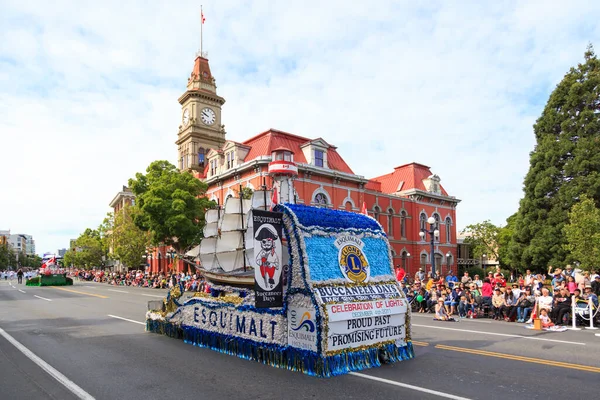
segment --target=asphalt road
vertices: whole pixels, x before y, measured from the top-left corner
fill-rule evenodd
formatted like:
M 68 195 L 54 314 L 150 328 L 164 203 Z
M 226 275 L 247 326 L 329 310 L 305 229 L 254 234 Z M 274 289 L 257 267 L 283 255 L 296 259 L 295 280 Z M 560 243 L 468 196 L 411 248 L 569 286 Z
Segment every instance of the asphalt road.
M 334 378 L 322 379 L 271 367 L 186 344 L 180 341 L 144 331 L 144 317 L 148 300 L 161 298 L 166 292 L 161 290 L 117 287 L 100 284 L 78 282 L 72 287 L 30 287 L 3 280 L 0 284 L 0 399 L 156 399 L 193 397 L 203 399 L 397 399 L 469 398 L 476 399 L 596 398 L 600 384 L 600 337 L 588 330 L 554 333 L 526 330 L 523 325 L 485 320 L 465 320 L 458 323 L 434 322 L 429 315 L 413 314 L 416 359 Z M 36 362 L 24 355 L 26 351 Z

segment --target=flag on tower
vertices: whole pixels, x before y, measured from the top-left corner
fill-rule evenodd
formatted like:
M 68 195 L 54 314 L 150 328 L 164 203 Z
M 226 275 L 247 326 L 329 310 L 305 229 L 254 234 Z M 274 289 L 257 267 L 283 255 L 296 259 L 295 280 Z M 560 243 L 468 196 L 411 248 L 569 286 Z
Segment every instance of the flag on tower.
M 277 188 L 275 187 L 274 186 L 271 201 L 272 201 L 271 210 L 275 209 L 274 208 L 278 203 L 278 199 Z
M 205 22 L 205 18 L 203 14 L 203 12 L 201 9 L 201 23 L 204 24 Z

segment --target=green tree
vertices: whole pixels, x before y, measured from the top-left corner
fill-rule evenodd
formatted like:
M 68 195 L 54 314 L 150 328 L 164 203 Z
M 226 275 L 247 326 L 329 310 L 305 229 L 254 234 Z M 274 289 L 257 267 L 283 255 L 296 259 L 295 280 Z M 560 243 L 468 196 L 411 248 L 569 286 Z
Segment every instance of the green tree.
M 178 171 L 175 166 L 167 161 L 153 161 L 147 169 L 145 174 L 137 173 L 135 179 L 129 179 L 129 186 L 135 194 L 140 213 L 134 216 L 134 222 L 141 229 L 149 232 L 151 236 L 151 244 L 156 245 L 167 245 L 173 247 L 177 253 L 182 254 L 201 242 L 202 236 L 202 229 L 205 224 L 204 214 L 208 208 L 214 207 L 215 203 L 209 200 L 205 196 L 207 185 L 196 178 L 191 173 Z
M 64 256 L 63 261 L 63 265 L 68 266 L 73 265 L 77 267 L 88 269 L 99 266 L 103 263 L 103 258 L 106 254 L 103 247 L 102 238 L 99 231 L 88 228 L 75 240 L 76 248 L 74 252 L 73 249 Z
M 566 264 L 568 256 L 563 228 L 568 221 L 568 212 L 582 194 L 587 194 L 598 205 L 600 201 L 600 114 L 600 63 L 590 45 L 585 53 L 584 62 L 576 67 L 571 68 L 552 93 L 540 117 L 533 126 L 537 144 L 530 155 L 530 168 L 524 180 L 524 197 L 521 201 L 515 223 L 515 230 L 510 246 L 511 258 L 518 260 L 520 268 L 529 267 L 538 270 L 545 270 L 549 264 L 557 266 Z
M 514 233 L 516 217 L 516 213 L 506 219 L 506 225 L 502 227 L 499 227 L 497 236 L 498 254 L 498 260 L 502 267 L 507 267 L 513 269 L 518 268 L 518 262 L 512 258 L 511 259 L 512 254 L 510 250 L 510 246 Z
M 142 261 L 142 257 L 145 253 L 147 248 L 150 244 L 150 235 L 148 231 L 141 230 L 134 222 L 135 216 L 139 215 L 140 212 L 137 206 L 126 206 L 115 215 L 113 227 L 109 237 L 112 244 L 113 256 L 127 267 L 138 267 Z
M 498 238 L 499 228 L 493 224 L 488 220 L 487 220 L 480 223 L 468 225 L 463 232 L 469 235 L 463 240 L 471 246 L 472 256 L 475 258 L 481 258 L 484 254 L 489 258 L 498 259 Z
M 570 253 L 569 260 L 579 262 L 582 269 L 587 270 L 600 265 L 600 209 L 595 205 L 594 200 L 583 194 L 579 203 L 574 204 L 569 214 L 569 223 L 565 225 L 563 229 L 566 240 L 564 247 L 566 251 Z
M 12 246 L 3 243 L 0 247 L 0 270 L 5 270 L 10 267 L 14 267 L 16 260 L 16 256 Z
M 253 190 L 251 188 L 247 187 L 243 187 L 241 190 L 241 198 L 244 199 L 251 199 L 253 194 Z M 240 190 L 237 190 L 237 196 L 240 197 Z

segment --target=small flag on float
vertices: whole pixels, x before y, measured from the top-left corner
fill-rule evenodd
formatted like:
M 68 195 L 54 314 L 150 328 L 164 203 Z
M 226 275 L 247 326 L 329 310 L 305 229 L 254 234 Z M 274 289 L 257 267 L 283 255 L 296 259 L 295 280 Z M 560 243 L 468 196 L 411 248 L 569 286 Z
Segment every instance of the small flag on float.
M 271 207 L 271 212 L 274 208 L 278 203 L 278 197 L 277 188 L 275 187 L 274 186 L 271 201 L 272 202 Z
M 368 216 L 367 208 L 366 206 L 366 202 L 363 201 L 362 207 L 361 209 L 361 213 Z

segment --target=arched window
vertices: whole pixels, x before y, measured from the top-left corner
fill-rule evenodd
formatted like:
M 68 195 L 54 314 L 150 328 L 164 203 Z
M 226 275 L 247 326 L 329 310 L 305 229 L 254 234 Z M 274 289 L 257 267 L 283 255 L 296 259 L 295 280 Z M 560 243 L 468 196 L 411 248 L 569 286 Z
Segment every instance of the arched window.
M 392 237 L 393 235 L 393 213 L 394 211 L 392 209 L 388 209 L 388 233 L 387 231 L 388 236 Z
M 408 259 L 408 255 L 407 251 L 403 251 L 401 255 L 401 264 L 402 268 L 406 271 L 407 269 Z
M 428 261 L 428 255 L 425 253 L 424 253 L 420 255 L 420 262 L 421 268 L 423 268 L 425 270 L 426 265 Z
M 378 221 L 379 221 L 379 217 L 381 210 L 378 206 L 376 206 L 372 209 L 374 210 L 374 219 Z
M 401 214 L 401 219 L 400 223 L 401 235 L 402 238 L 406 238 L 406 221 L 407 215 L 406 211 L 402 211 Z
M 328 203 L 326 195 L 322 193 L 317 193 L 314 198 L 314 203 L 316 203 L 318 205 L 327 205 Z
M 420 229 L 421 231 L 425 231 L 427 229 L 426 225 L 427 219 L 427 217 L 425 213 L 421 213 L 419 218 L 420 220 Z
M 439 214 L 435 213 L 434 212 L 433 216 L 435 220 L 434 229 L 438 230 L 439 234 L 435 239 L 435 240 L 439 242 L 441 233 L 440 230 L 440 218 Z
M 435 264 L 436 270 L 438 275 L 442 273 L 443 263 L 442 265 L 443 257 L 441 254 L 436 253 L 434 256 L 435 260 Z
M 204 167 L 205 159 L 205 149 L 201 147 L 198 150 L 198 166 L 203 168 Z
M 327 206 L 331 204 L 330 197 L 326 190 L 321 187 L 322 188 L 318 188 L 313 192 L 312 197 L 312 202 L 315 206 L 322 207 Z
M 450 217 L 447 217 L 445 221 L 446 240 L 447 243 L 451 243 L 451 238 L 452 240 L 451 233 L 451 221 Z
M 434 212 L 433 216 L 435 220 L 435 229 L 440 229 L 440 218 L 439 214 L 435 213 Z

